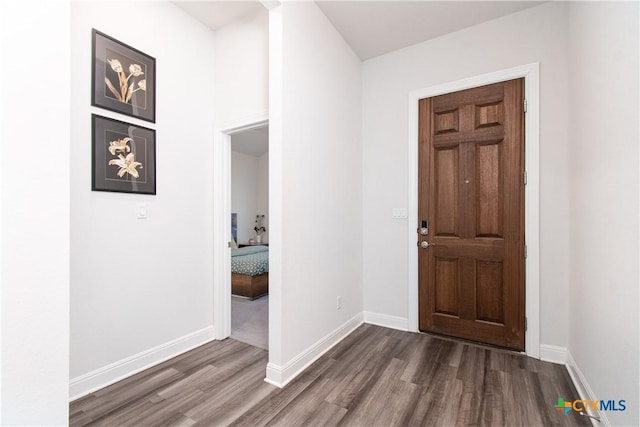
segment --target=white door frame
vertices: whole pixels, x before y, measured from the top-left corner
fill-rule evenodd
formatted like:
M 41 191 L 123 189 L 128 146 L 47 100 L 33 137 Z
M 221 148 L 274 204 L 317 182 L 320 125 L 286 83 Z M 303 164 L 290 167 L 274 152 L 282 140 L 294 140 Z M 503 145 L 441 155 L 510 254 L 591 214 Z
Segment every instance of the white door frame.
M 525 77 L 525 97 L 527 104 L 525 119 L 525 169 L 527 176 L 527 182 L 525 188 L 525 241 L 527 246 L 526 271 L 525 313 L 527 321 L 527 328 L 525 334 L 525 351 L 528 356 L 538 358 L 540 354 L 539 259 L 539 63 L 532 63 L 521 66 L 433 86 L 413 91 L 409 95 L 409 174 L 408 232 L 409 240 L 408 321 L 409 331 L 419 331 L 418 294 L 418 252 L 416 248 L 416 229 L 418 225 L 418 130 L 419 123 L 418 104 L 421 99 L 485 85 Z
M 229 243 L 231 239 L 230 221 L 231 217 L 231 135 L 243 131 L 265 126 L 269 120 L 268 111 L 237 120 L 220 129 L 214 129 L 213 166 L 213 184 L 214 198 L 213 221 L 213 231 L 214 257 L 213 261 L 214 273 L 213 296 L 213 322 L 215 339 L 221 340 L 230 336 L 231 332 L 231 272 L 230 268 L 231 258 Z

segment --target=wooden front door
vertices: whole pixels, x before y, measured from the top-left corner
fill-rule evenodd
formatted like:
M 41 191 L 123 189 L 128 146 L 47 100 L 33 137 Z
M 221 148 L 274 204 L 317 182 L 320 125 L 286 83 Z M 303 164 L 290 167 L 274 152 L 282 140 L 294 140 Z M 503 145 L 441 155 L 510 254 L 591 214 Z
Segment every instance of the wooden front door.
M 524 243 L 524 111 L 523 78 L 420 100 L 419 106 L 419 218 L 418 241 L 419 261 L 419 326 L 422 331 L 438 333 L 524 351 L 525 322 Z

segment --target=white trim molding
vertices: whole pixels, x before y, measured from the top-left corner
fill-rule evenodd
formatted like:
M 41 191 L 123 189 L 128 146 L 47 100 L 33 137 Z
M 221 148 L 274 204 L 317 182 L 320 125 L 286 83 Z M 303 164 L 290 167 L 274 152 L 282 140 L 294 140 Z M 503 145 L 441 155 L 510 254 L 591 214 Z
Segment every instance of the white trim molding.
M 221 340 L 231 335 L 231 287 L 230 250 L 228 244 L 231 238 L 230 224 L 231 212 L 231 158 L 230 135 L 222 131 L 216 129 L 214 133 L 214 156 L 213 160 L 214 176 L 213 183 L 214 199 L 213 222 L 213 264 L 214 268 L 213 299 L 213 325 L 216 339 Z
M 408 169 L 409 183 L 408 218 L 407 223 L 409 255 L 408 288 L 408 331 L 418 331 L 419 314 L 418 309 L 418 256 L 414 237 L 418 222 L 418 104 L 421 99 L 513 79 L 525 78 L 525 98 L 527 102 L 527 111 L 525 117 L 525 168 L 527 172 L 527 184 L 525 188 L 525 235 L 527 247 L 526 270 L 526 313 L 528 329 L 525 334 L 525 350 L 529 357 L 540 358 L 539 255 L 539 63 L 532 63 L 521 66 L 412 91 L 409 94 L 409 148 Z
M 552 345 L 544 344 L 540 344 L 540 360 L 563 365 L 567 364 L 567 349 L 564 347 Z
M 126 378 L 214 340 L 214 328 L 210 326 L 147 350 L 102 367 L 70 380 L 69 396 L 72 401 Z
M 265 125 L 269 120 L 269 110 L 264 110 L 230 119 L 218 127 L 225 133 L 231 134 Z
M 566 368 L 577 391 L 581 399 L 586 400 L 599 400 L 596 396 L 583 374 L 577 365 L 570 352 L 567 349 L 566 356 Z M 597 408 L 594 412 L 589 405 L 587 409 L 587 413 L 589 416 L 599 420 L 600 422 L 596 424 L 593 419 L 591 421 L 593 425 L 604 426 L 609 426 L 611 425 L 605 413 Z
M 570 352 L 567 348 L 559 346 L 544 344 L 540 344 L 540 359 L 549 362 L 564 365 L 578 393 L 580 399 L 585 400 L 599 400 L 588 383 L 585 377 L 577 365 Z M 594 410 L 589 406 L 586 410 L 588 417 L 594 417 L 590 419 L 591 423 L 596 426 L 609 426 L 611 425 L 605 413 L 598 409 Z M 593 423 L 599 419 L 600 423 Z
M 409 323 L 407 318 L 368 311 L 364 311 L 364 323 L 380 326 L 403 331 L 409 331 Z
M 271 362 L 267 365 L 265 381 L 280 388 L 285 386 L 309 366 L 351 333 L 363 323 L 363 313 L 360 313 L 355 316 L 315 343 L 282 366 L 279 366 Z

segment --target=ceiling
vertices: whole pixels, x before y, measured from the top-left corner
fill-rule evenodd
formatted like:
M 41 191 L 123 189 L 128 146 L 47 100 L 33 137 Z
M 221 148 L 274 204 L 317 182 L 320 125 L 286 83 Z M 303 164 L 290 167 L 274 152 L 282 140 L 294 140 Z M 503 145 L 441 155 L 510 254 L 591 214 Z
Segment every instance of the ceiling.
M 337 1 L 315 0 L 319 7 L 338 31 L 361 59 L 365 60 L 430 39 L 544 3 L 544 1 L 382 1 Z M 173 1 L 176 5 L 210 28 L 214 31 L 237 20 L 253 14 L 264 8 L 259 1 Z
M 210 28 L 215 31 L 235 21 L 254 14 L 265 8 L 257 1 L 179 1 L 173 1 L 174 4 L 182 9 L 190 15 Z
M 239 152 L 256 157 L 260 157 L 268 151 L 268 126 L 263 126 L 265 127 L 256 128 L 232 134 L 231 139 L 231 147 L 233 151 Z
M 359 57 L 365 60 L 430 39 L 544 3 L 540 1 L 316 1 L 319 7 Z

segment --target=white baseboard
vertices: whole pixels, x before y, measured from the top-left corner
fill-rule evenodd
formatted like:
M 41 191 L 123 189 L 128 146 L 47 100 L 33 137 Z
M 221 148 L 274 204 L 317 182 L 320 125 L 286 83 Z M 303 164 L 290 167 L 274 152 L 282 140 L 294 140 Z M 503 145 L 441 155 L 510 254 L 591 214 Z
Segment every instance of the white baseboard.
M 581 399 L 586 400 L 599 400 L 588 383 L 585 377 L 577 365 L 570 352 L 567 350 L 566 357 L 566 366 L 573 383 L 576 388 Z M 597 410 L 591 410 L 590 408 L 586 411 L 591 417 L 599 418 L 600 422 L 598 423 L 591 419 L 592 424 L 596 426 L 610 426 L 611 424 L 603 411 Z
M 70 380 L 69 396 L 72 401 L 158 364 L 204 344 L 214 340 L 214 328 L 210 326 L 200 330 L 144 351 L 77 377 Z
M 540 344 L 540 359 L 544 361 L 565 365 L 567 361 L 567 349 L 564 347 L 552 345 Z
M 576 364 L 571 354 L 567 348 L 559 346 L 540 344 L 540 359 L 544 361 L 565 365 L 566 368 L 579 395 L 580 399 L 587 400 L 598 400 L 593 392 L 586 379 Z M 611 426 L 605 414 L 598 410 L 593 411 L 589 409 L 587 412 L 589 416 L 600 419 L 599 423 L 590 418 L 591 423 L 596 426 Z
M 363 314 L 360 313 L 349 320 L 299 354 L 282 366 L 271 363 L 267 364 L 265 381 L 280 388 L 285 386 L 304 370 L 329 350 L 341 341 L 363 323 Z
M 409 323 L 407 318 L 400 317 L 379 313 L 372 312 L 368 311 L 364 311 L 364 322 L 370 324 L 376 325 L 398 330 L 405 331 L 409 331 L 408 327 Z

